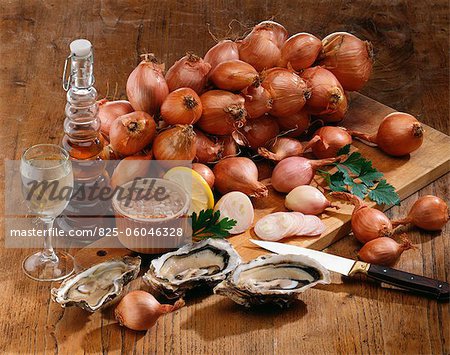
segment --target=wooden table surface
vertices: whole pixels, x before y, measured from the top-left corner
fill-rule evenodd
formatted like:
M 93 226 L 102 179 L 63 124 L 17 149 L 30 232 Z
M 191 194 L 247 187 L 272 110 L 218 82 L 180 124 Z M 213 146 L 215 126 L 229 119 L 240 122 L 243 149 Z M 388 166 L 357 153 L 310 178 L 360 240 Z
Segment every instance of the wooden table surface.
M 337 30 L 346 30 L 371 40 L 376 50 L 376 61 L 373 76 L 363 93 L 396 109 L 408 111 L 427 124 L 449 134 L 449 6 L 446 0 L 398 1 L 385 0 L 373 1 L 315 0 L 293 1 L 200 1 L 98 1 L 0 0 L 0 47 L 0 154 L 6 159 L 18 159 L 25 148 L 34 144 L 48 142 L 59 143 L 61 138 L 65 99 L 61 84 L 62 67 L 71 39 L 86 37 L 94 43 L 96 84 L 101 96 L 112 95 L 117 84 L 116 97 L 124 97 L 126 77 L 138 62 L 138 55 L 144 52 L 153 52 L 168 65 L 189 50 L 203 55 L 214 42 L 207 28 L 218 38 L 241 34 L 258 21 L 273 17 L 284 24 L 291 33 L 306 31 L 322 36 Z M 270 310 L 259 312 L 245 310 L 224 297 L 204 295 L 188 300 L 187 306 L 160 319 L 156 326 L 145 334 L 121 329 L 114 320 L 111 308 L 91 316 L 77 308 L 64 310 L 49 300 L 51 284 L 34 282 L 26 278 L 20 268 L 21 261 L 31 251 L 3 249 L 3 218 L 0 224 L 2 242 L 0 270 L 0 352 L 5 353 L 191 353 L 318 354 L 331 353 L 450 354 L 449 306 L 396 291 L 384 290 L 372 283 L 345 279 L 333 274 L 333 284 L 308 291 L 294 307 L 286 311 Z M 449 281 L 450 224 L 440 233 L 428 233 L 410 230 L 409 236 L 418 250 L 405 252 L 397 266 L 402 270 Z M 450 201 L 448 174 L 388 211 L 391 217 L 402 216 L 419 196 L 432 193 Z M 333 253 L 354 258 L 358 244 L 349 236 L 327 249 Z M 5 191 L 2 185 L 0 199 L 3 212 Z M 145 288 L 138 280 L 131 288 Z M 0 172 L 3 181 L 3 166 Z

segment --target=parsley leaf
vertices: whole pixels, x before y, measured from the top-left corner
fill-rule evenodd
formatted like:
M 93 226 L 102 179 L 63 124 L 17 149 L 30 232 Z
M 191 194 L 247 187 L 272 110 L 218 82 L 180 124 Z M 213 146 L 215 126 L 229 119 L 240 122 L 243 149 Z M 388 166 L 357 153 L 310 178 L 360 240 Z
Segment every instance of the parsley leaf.
M 369 198 L 376 202 L 377 204 L 396 205 L 400 205 L 400 200 L 398 195 L 395 191 L 395 188 L 391 185 L 385 180 L 383 178 L 374 189 L 369 192 Z
M 236 225 L 237 221 L 227 218 L 227 217 L 220 219 L 220 211 L 213 212 L 213 209 L 201 210 L 198 215 L 194 211 L 192 214 L 192 235 L 194 239 L 217 238 L 224 238 L 229 235 L 229 231 L 232 227 Z
M 345 146 L 338 150 L 337 154 L 336 155 L 336 156 L 345 155 L 349 154 L 351 146 L 351 144 L 349 144 Z

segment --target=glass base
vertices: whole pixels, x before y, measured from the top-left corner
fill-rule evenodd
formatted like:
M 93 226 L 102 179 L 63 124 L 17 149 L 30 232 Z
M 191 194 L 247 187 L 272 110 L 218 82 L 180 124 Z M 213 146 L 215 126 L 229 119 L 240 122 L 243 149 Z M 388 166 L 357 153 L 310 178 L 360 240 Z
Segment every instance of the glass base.
M 74 257 L 67 253 L 62 251 L 56 251 L 57 261 L 50 260 L 40 251 L 29 256 L 23 261 L 22 266 L 24 273 L 30 278 L 37 281 L 59 281 L 71 275 L 74 271 Z

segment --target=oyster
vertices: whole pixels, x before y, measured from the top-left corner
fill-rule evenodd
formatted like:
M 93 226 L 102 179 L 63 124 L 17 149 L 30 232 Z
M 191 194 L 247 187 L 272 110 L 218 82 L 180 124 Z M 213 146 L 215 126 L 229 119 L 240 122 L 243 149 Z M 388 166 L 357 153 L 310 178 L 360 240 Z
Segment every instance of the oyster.
M 159 258 L 152 261 L 150 268 L 143 278 L 145 282 L 168 298 L 174 298 L 181 297 L 188 291 L 194 288 L 205 285 L 211 287 L 225 279 L 227 274 L 231 272 L 241 261 L 240 257 L 229 242 L 227 240 L 210 238 L 196 243 L 188 244 L 173 252 L 166 253 Z
M 230 298 L 235 302 L 247 307 L 269 303 L 277 304 L 281 307 L 287 306 L 294 301 L 298 293 L 304 292 L 305 290 L 318 284 L 326 284 L 330 283 L 329 271 L 316 261 L 306 256 L 296 255 L 278 255 L 272 254 L 262 256 L 247 263 L 240 264 L 228 277 L 214 288 L 214 293 L 226 296 Z
M 120 259 L 106 261 L 93 266 L 63 281 L 59 288 L 53 288 L 51 291 L 52 300 L 58 303 L 63 307 L 70 306 L 78 306 L 90 312 L 94 312 L 103 307 L 117 296 L 121 294 L 124 285 L 136 278 L 140 269 L 141 257 L 126 257 Z

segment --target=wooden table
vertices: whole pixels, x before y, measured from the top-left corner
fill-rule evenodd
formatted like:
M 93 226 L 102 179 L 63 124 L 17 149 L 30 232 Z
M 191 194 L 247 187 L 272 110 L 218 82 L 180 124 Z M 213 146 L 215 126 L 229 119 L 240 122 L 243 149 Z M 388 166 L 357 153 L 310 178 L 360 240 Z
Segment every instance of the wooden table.
M 449 9 L 447 1 L 341 1 L 337 0 L 271 1 L 131 1 L 63 1 L 1 0 L 0 140 L 2 157 L 17 160 L 25 147 L 46 142 L 60 143 L 65 100 L 61 84 L 62 67 L 71 39 L 82 37 L 92 40 L 96 51 L 95 75 L 100 96 L 124 97 L 127 75 L 138 62 L 138 55 L 149 50 L 169 65 L 189 49 L 202 55 L 214 42 L 207 29 L 219 38 L 241 34 L 258 21 L 272 17 L 284 24 L 291 33 L 307 31 L 323 36 L 335 30 L 347 30 L 372 40 L 377 51 L 373 77 L 363 92 L 367 95 L 397 109 L 411 112 L 425 123 L 449 134 Z M 289 310 L 247 311 L 220 296 L 201 296 L 188 300 L 187 306 L 160 319 L 156 326 L 146 333 L 137 333 L 120 328 L 114 320 L 111 309 L 91 316 L 79 309 L 62 309 L 49 300 L 49 289 L 55 285 L 37 283 L 26 278 L 20 268 L 20 261 L 31 251 L 2 248 L 0 268 L 0 352 L 5 353 L 54 353 L 67 354 L 90 353 L 278 353 L 282 354 L 369 353 L 450 353 L 449 306 L 395 291 L 382 290 L 377 285 L 333 276 L 333 285 L 318 287 L 301 296 L 301 302 Z M 449 224 L 442 233 L 428 233 L 411 230 L 408 234 L 418 250 L 405 252 L 397 266 L 404 270 L 449 281 L 450 270 Z M 388 211 L 391 217 L 402 216 L 418 197 L 427 194 L 436 194 L 450 201 L 448 174 Z M 328 248 L 329 252 L 354 258 L 358 245 L 350 236 Z M 3 212 L 5 190 L 2 185 L 0 200 Z M 131 288 L 144 287 L 139 280 Z M 0 226 L 2 241 L 4 236 L 2 219 Z M 3 181 L 4 168 L 0 172 Z

